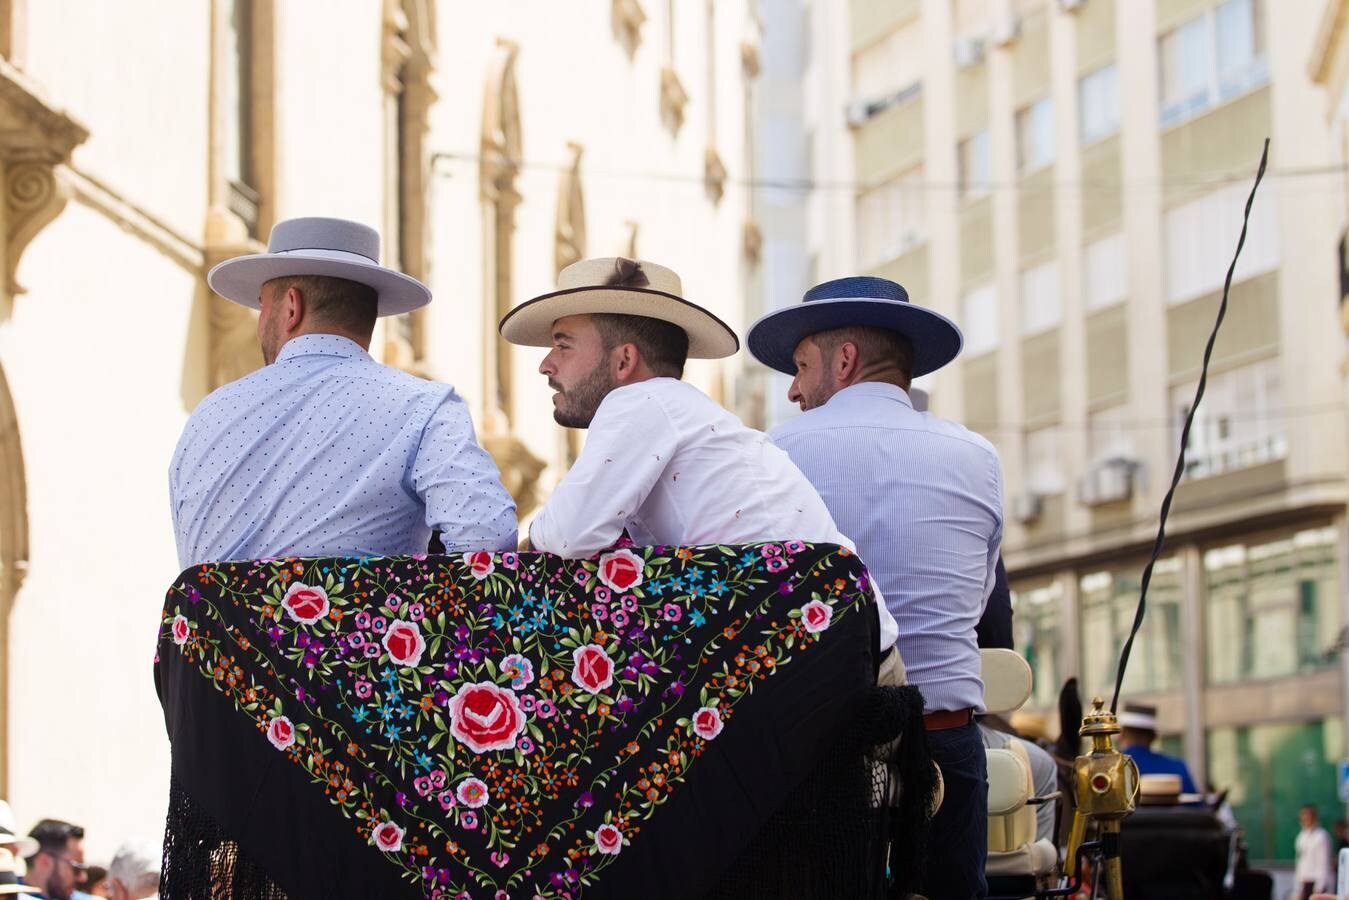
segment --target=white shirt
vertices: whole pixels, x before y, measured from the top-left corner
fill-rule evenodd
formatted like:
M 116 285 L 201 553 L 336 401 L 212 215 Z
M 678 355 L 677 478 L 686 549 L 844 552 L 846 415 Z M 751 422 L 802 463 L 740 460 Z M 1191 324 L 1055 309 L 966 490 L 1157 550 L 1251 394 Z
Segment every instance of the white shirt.
M 376 362 L 355 342 L 337 335 L 309 334 L 288 340 L 275 362 L 211 393 L 194 410 L 178 443 L 169 472 L 172 515 L 181 565 L 283 556 L 393 556 L 425 553 L 432 530 L 439 530 L 447 551 L 514 549 L 518 536 L 514 505 L 490 456 L 477 444 L 468 408 L 449 385 L 427 381 Z
M 952 422 L 914 409 L 907 393 L 896 385 L 868 381 L 847 387 L 816 408 L 774 430 L 772 437 L 818 490 L 839 528 L 853 538 L 899 626 L 899 649 L 907 669 L 908 680 L 922 691 L 928 710 L 982 709 L 983 689 L 975 629 L 993 587 L 1003 524 L 1001 467 L 995 450 L 985 439 Z
M 840 545 L 855 550 L 854 543 L 841 533 L 817 492 L 783 451 L 688 383 L 663 376 L 614 389 L 602 401 L 592 421 L 583 452 L 530 525 L 533 548 L 569 558 L 588 557 L 614 544 L 625 528 L 636 544 L 679 546 L 752 543 L 792 539 Z M 893 645 L 898 630 L 884 603 L 879 604 L 881 649 Z
M 1309 829 L 1302 829 L 1296 839 L 1295 846 L 1296 854 L 1295 883 L 1299 885 L 1308 882 L 1313 883 L 1318 891 L 1330 890 L 1332 883 L 1331 847 L 1329 833 L 1319 825 Z

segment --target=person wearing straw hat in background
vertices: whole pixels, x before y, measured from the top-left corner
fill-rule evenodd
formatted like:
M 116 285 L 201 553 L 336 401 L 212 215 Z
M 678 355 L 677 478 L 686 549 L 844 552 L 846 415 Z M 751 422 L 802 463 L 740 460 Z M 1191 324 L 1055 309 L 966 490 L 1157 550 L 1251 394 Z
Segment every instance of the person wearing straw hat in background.
M 984 438 L 954 423 L 915 410 L 908 392 L 913 378 L 935 371 L 958 356 L 964 339 L 956 325 L 938 313 L 909 302 L 906 290 L 891 280 L 851 276 L 817 285 L 800 302 L 762 316 L 746 334 L 749 352 L 764 365 L 794 377 L 788 395 L 805 412 L 772 432 L 773 441 L 787 452 L 819 492 L 841 530 L 853 538 L 899 626 L 898 648 L 908 669 L 908 680 L 924 694 L 929 744 L 945 782 L 946 799 L 933 820 L 926 884 L 928 897 L 965 899 L 986 895 L 987 788 L 984 746 L 972 715 L 983 708 L 976 629 L 994 584 L 1003 524 L 1001 466 L 995 450 Z
M 169 468 L 172 511 L 181 565 L 282 556 L 396 556 L 426 552 L 433 529 L 440 532 L 446 551 L 513 549 L 518 535 L 514 505 L 490 456 L 477 444 L 468 408 L 450 385 L 426 381 L 374 361 L 368 351 L 377 317 L 406 313 L 431 303 L 430 290 L 414 278 L 379 265 L 379 236 L 372 228 L 342 219 L 301 218 L 282 221 L 272 229 L 267 252 L 226 260 L 209 271 L 208 283 L 221 297 L 259 311 L 258 338 L 267 366 L 214 391 L 191 413 Z
M 40 848 L 38 842 L 32 838 L 18 835 L 13 812 L 7 801 L 0 800 L 0 849 L 9 851 L 16 860 L 26 859 L 36 854 Z
M 41 894 L 34 889 L 23 884 L 19 877 L 18 866 L 15 855 L 7 846 L 0 846 L 0 898 L 19 897 L 41 898 Z
M 512 344 L 551 348 L 538 369 L 553 390 L 554 418 L 562 426 L 589 429 L 583 451 L 529 526 L 532 548 L 571 558 L 587 557 L 614 545 L 625 531 L 636 544 L 678 546 L 751 543 L 791 539 L 856 547 L 837 527 L 816 491 L 782 451 L 682 378 L 686 358 L 718 359 L 734 355 L 740 344 L 734 332 L 713 314 L 684 298 L 680 278 L 664 265 L 618 257 L 581 260 L 560 272 L 558 289 L 520 304 L 500 321 L 500 334 Z M 902 664 L 892 649 L 897 629 L 883 605 L 879 605 L 883 683 L 902 683 Z

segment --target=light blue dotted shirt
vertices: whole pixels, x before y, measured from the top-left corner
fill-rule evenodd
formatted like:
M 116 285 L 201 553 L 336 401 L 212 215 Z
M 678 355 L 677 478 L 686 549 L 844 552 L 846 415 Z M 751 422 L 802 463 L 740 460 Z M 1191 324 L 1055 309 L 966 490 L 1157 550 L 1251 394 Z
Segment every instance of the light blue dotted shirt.
M 440 531 L 447 551 L 514 549 L 518 535 L 515 508 L 492 458 L 477 444 L 468 407 L 449 385 L 426 381 L 378 363 L 354 341 L 336 335 L 310 334 L 288 340 L 275 362 L 211 393 L 194 410 L 177 445 L 169 471 L 171 505 L 180 565 L 283 556 L 392 556 L 426 552 L 432 529 Z
M 910 682 L 922 690 L 928 711 L 982 709 L 983 689 L 975 630 L 993 586 L 1003 526 L 1001 466 L 995 450 L 985 439 L 955 423 L 915 410 L 907 393 L 897 386 L 867 381 L 838 391 L 828 402 L 775 429 L 770 435 L 816 487 L 841 531 L 852 539 L 898 624 L 898 645 Z

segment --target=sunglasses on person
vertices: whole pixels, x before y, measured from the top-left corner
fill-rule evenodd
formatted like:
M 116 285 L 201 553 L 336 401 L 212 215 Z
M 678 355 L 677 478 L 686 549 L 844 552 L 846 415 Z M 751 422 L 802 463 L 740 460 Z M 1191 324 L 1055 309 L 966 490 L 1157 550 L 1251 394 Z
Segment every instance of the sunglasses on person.
M 90 868 L 88 865 L 75 861 L 67 856 L 49 851 L 43 850 L 40 852 L 56 860 L 64 862 L 71 867 L 74 872 L 82 876 L 86 874 Z

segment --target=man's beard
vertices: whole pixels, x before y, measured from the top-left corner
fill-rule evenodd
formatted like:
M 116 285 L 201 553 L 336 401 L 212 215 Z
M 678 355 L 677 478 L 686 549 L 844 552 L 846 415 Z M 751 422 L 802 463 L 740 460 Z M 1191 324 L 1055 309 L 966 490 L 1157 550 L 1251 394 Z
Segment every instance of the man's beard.
M 566 407 L 558 406 L 554 411 L 555 421 L 562 426 L 572 428 L 588 428 L 600 404 L 614 386 L 608 371 L 607 361 L 603 361 L 569 390 L 563 390 L 558 383 L 550 379 L 549 386 L 560 393 Z

